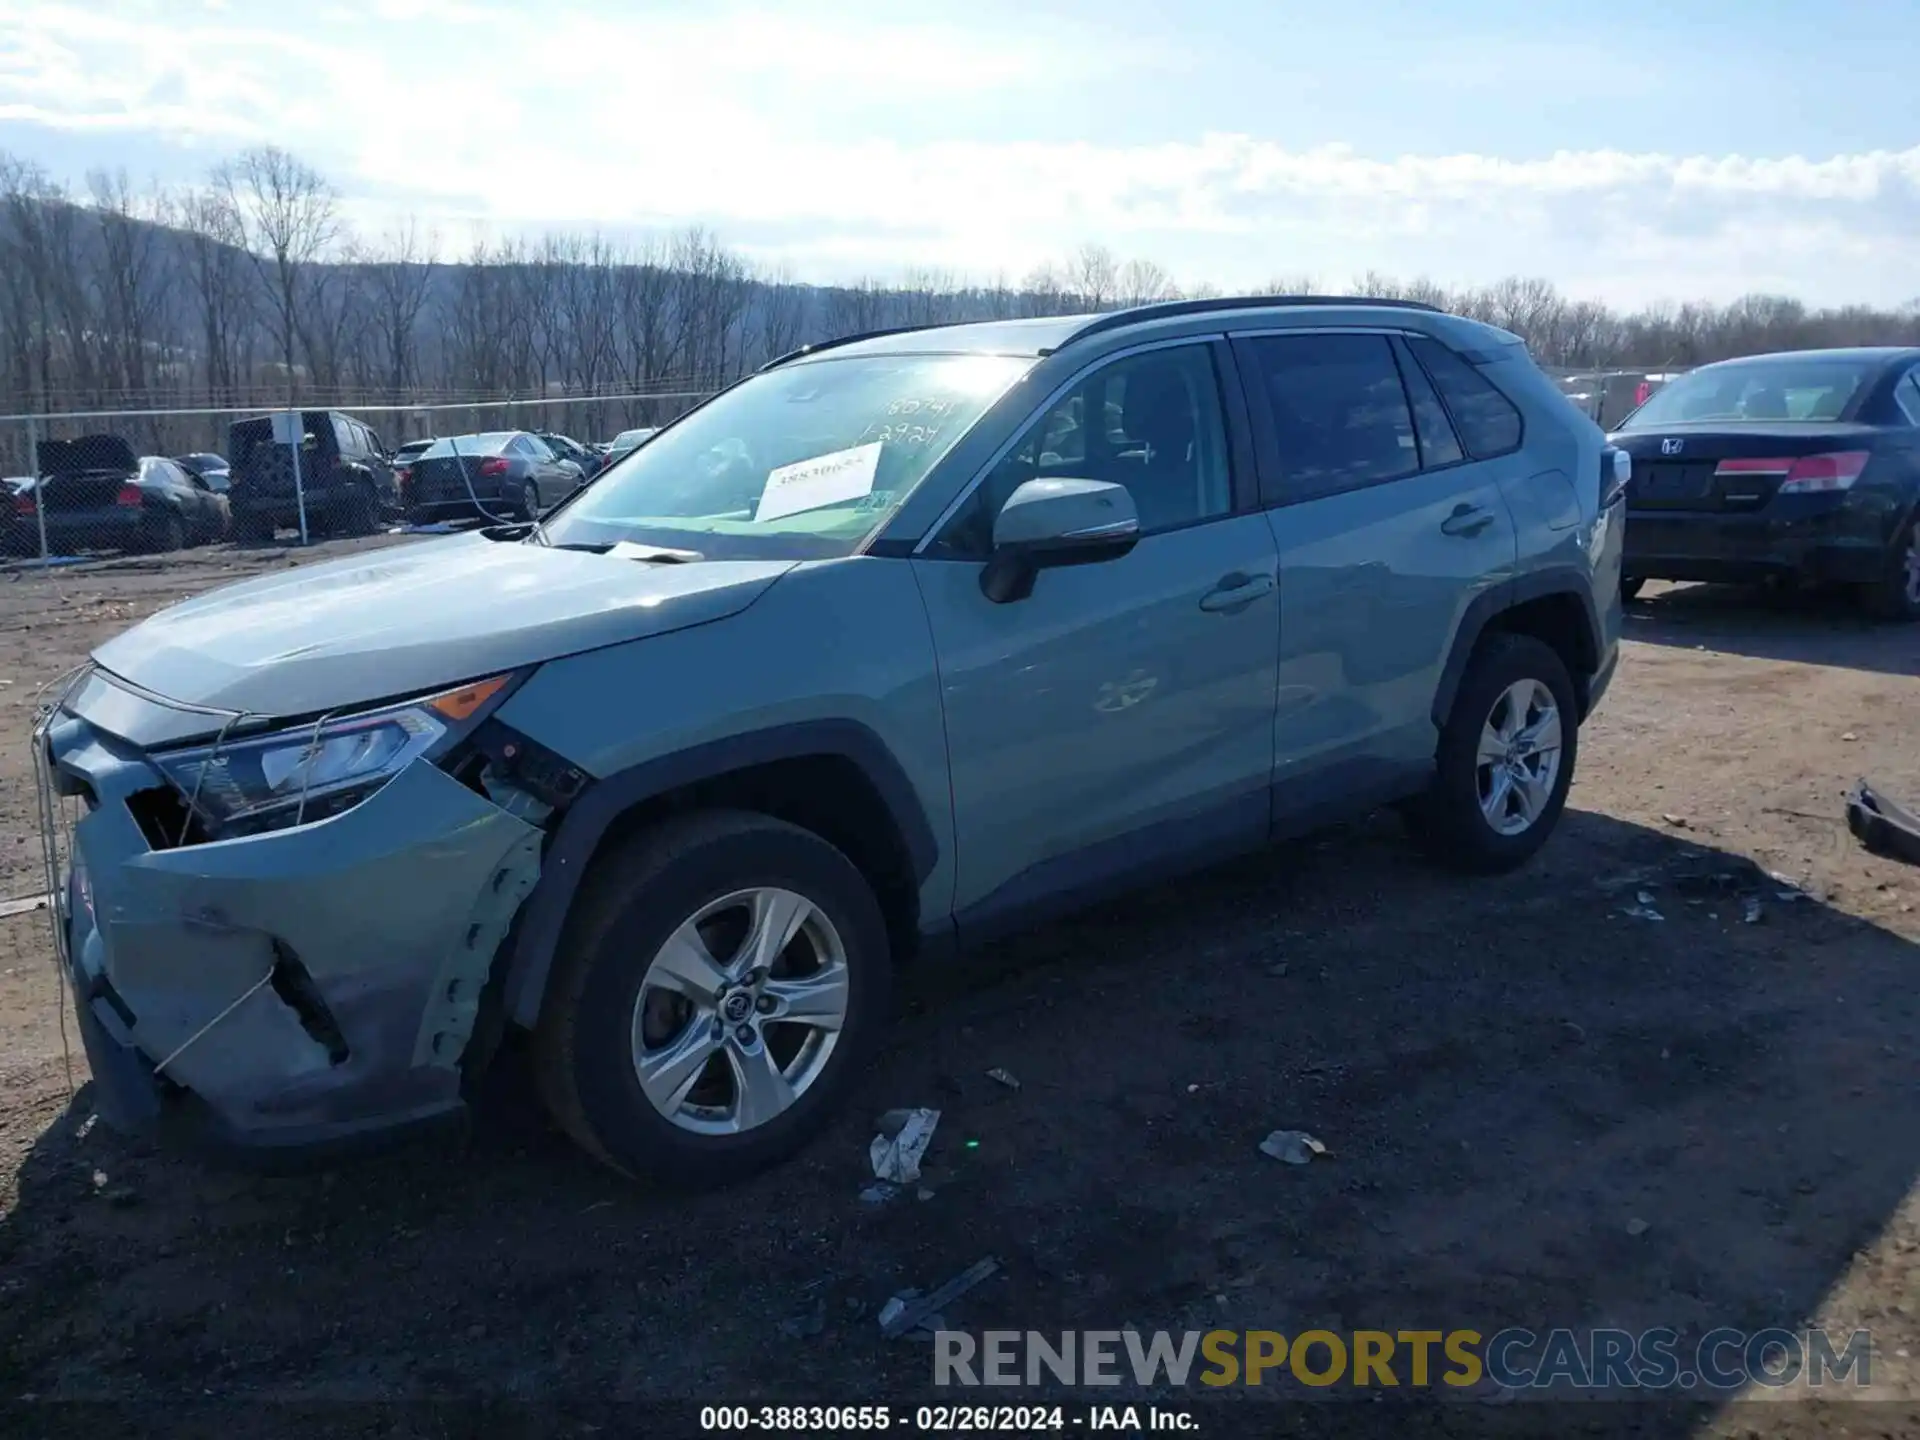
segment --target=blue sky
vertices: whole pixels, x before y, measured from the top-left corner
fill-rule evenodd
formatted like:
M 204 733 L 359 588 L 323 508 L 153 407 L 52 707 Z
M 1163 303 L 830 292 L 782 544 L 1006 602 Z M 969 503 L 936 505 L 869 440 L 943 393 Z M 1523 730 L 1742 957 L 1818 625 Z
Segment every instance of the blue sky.
M 1142 0 L 926 0 L 910 7 L 873 0 L 538 0 L 0 0 L 0 146 L 75 181 L 96 165 L 179 183 L 244 145 L 278 142 L 325 170 L 368 238 L 415 215 L 452 251 L 487 236 L 596 228 L 622 238 L 702 223 L 764 264 L 817 280 L 936 267 L 980 278 L 1011 276 L 1092 240 L 1225 289 L 1298 276 L 1332 287 L 1369 268 L 1459 284 L 1524 272 L 1620 305 L 1783 290 L 1819 302 L 1897 303 L 1920 296 L 1920 6 L 1909 0 L 1637 2 L 1187 0 L 1180 8 Z

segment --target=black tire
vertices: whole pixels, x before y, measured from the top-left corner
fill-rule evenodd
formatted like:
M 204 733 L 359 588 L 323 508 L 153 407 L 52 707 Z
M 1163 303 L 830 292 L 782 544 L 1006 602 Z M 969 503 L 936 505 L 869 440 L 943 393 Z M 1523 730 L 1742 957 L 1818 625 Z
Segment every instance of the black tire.
M 1620 583 L 1620 593 L 1623 604 L 1630 604 L 1637 598 L 1645 584 L 1645 577 L 1631 576 L 1623 576 Z
M 1862 588 L 1860 598 L 1869 614 L 1880 620 L 1901 623 L 1920 621 L 1920 520 L 1910 519 L 1901 528 L 1883 563 L 1883 573 L 1880 579 Z
M 149 543 L 150 550 L 155 553 L 171 553 L 187 548 L 187 531 L 182 518 L 177 514 L 169 512 L 163 515 L 156 525 Z
M 341 501 L 340 532 L 349 536 L 363 537 L 378 533 L 380 529 L 380 509 L 377 495 L 370 484 L 353 484 Z
M 890 955 L 881 910 L 865 877 L 841 852 L 814 833 L 758 813 L 715 810 L 679 817 L 643 832 L 596 862 L 573 906 L 535 1038 L 535 1066 L 544 1100 L 561 1127 L 588 1152 L 625 1174 L 678 1188 L 701 1189 L 742 1179 L 791 1155 L 828 1123 L 884 1025 L 889 1005 Z M 670 934 L 712 899 L 755 885 L 777 885 L 801 895 L 823 912 L 839 935 L 846 958 L 849 1000 L 838 1042 L 814 1082 L 778 1117 L 754 1129 L 727 1135 L 701 1135 L 682 1128 L 660 1112 L 641 1090 L 632 1055 L 631 1025 L 645 972 Z
M 231 525 L 233 537 L 236 544 L 244 546 L 270 545 L 274 538 L 274 529 L 262 516 L 243 513 L 232 518 Z
M 1496 633 L 1483 638 L 1462 679 L 1436 750 L 1436 776 L 1428 793 L 1404 811 L 1417 838 L 1436 860 L 1467 873 L 1496 874 L 1517 868 L 1533 856 L 1549 838 L 1562 813 L 1577 759 L 1578 727 L 1575 693 L 1566 665 L 1550 646 L 1529 636 Z M 1481 732 L 1509 687 L 1531 678 L 1549 690 L 1561 721 L 1561 759 L 1546 803 L 1528 827 L 1516 834 L 1502 834 L 1481 809 L 1477 755 Z
M 539 497 L 536 484 L 531 480 L 526 480 L 522 485 L 519 496 L 517 510 L 519 518 L 529 522 L 537 520 L 541 512 Z

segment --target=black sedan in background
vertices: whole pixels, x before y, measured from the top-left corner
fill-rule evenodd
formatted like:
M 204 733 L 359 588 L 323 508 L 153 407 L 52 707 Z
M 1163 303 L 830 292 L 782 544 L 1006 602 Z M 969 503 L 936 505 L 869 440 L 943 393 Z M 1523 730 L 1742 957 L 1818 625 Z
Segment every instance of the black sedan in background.
M 603 465 L 604 457 L 595 451 L 568 436 L 547 432 L 534 432 L 537 438 L 551 450 L 557 459 L 571 461 L 581 467 L 583 478 L 591 478 Z
M 1646 579 L 1737 582 L 1784 579 L 1851 585 L 1871 612 L 1892 620 L 1920 620 L 1920 348 L 1879 347 L 1777 353 L 1710 364 L 1678 377 L 1626 418 L 1608 439 L 1631 456 L 1622 594 L 1631 600 Z
M 414 523 L 476 516 L 493 520 L 531 520 L 569 495 L 584 481 L 581 465 L 557 457 L 535 434 L 512 430 L 437 439 L 407 465 L 403 491 L 408 520 Z
M 198 452 L 174 457 L 174 462 L 191 474 L 199 476 L 214 493 L 225 494 L 230 488 L 230 469 L 228 461 L 220 455 L 209 452 Z
M 92 434 L 72 441 L 41 441 L 36 448 L 41 477 L 10 495 L 7 514 L 0 518 L 0 551 L 13 556 L 38 555 L 43 527 L 49 554 L 64 555 L 103 550 L 165 552 L 219 539 L 228 532 L 229 503 L 203 480 L 166 457 L 137 457 L 122 437 Z

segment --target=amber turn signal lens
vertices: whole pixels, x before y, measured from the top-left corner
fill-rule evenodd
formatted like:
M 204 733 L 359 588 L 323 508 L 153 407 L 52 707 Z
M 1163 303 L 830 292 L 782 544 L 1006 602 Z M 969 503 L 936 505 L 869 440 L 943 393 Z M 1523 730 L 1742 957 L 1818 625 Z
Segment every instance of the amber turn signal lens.
M 506 684 L 508 677 L 503 675 L 481 680 L 440 695 L 426 702 L 426 707 L 444 718 L 454 721 L 464 721 L 476 712 Z

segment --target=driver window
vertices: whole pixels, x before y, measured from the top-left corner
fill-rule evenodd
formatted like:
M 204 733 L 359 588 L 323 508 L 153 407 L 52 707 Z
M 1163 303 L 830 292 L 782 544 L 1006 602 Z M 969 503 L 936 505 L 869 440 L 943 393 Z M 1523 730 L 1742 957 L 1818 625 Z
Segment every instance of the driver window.
M 1028 480 L 1047 478 L 1089 479 L 1125 485 L 1135 502 L 1143 537 L 1228 515 L 1232 505 L 1226 438 L 1211 348 L 1205 343 L 1148 352 L 1118 360 L 1092 373 L 1033 420 L 1005 458 L 986 476 L 939 537 L 930 553 L 950 557 L 980 558 L 990 552 L 993 521 L 1015 489 Z

